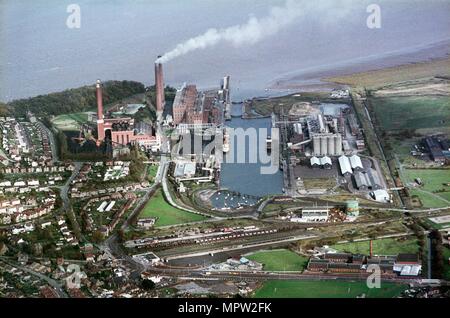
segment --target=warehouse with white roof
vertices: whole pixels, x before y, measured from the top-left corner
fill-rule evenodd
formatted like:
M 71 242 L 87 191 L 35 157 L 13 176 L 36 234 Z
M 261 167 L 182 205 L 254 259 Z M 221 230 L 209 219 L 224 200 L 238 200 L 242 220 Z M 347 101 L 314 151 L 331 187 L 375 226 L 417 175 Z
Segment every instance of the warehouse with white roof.
M 343 155 L 339 157 L 338 160 L 342 175 L 347 176 L 351 175 L 352 174 L 352 170 L 349 158 Z
M 364 168 L 361 160 L 359 156 L 355 155 L 354 155 L 350 157 L 350 161 L 351 167 L 354 171 L 362 171 Z

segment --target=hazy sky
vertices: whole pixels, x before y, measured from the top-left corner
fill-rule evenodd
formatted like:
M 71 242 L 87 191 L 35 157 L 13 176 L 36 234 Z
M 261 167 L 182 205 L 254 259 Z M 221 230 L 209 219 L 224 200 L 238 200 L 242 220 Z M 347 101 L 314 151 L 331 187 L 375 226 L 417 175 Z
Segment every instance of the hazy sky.
M 157 55 L 172 50 L 178 44 L 211 28 L 225 28 L 246 23 L 252 16 L 258 19 L 268 16 L 272 6 L 283 6 L 286 1 L 236 0 L 137 0 L 59 1 L 39 0 L 0 0 L 0 100 L 29 96 L 92 83 L 97 79 L 127 79 L 141 81 L 148 85 L 153 83 L 153 63 Z M 215 46 L 192 52 L 173 60 L 165 65 L 166 82 L 176 86 L 184 81 L 197 83 L 201 86 L 214 86 L 224 74 L 232 75 L 232 85 L 243 88 L 262 87 L 283 74 L 299 72 L 305 69 L 396 51 L 403 51 L 430 43 L 450 39 L 450 0 L 398 1 L 346 1 L 342 7 L 336 8 L 335 0 L 324 1 L 314 0 L 305 3 L 305 11 L 295 17 L 293 22 L 254 44 L 237 46 L 227 42 L 219 42 Z M 382 29 L 369 29 L 366 25 L 367 15 L 366 8 L 369 3 L 377 3 L 382 8 Z M 65 8 L 72 3 L 78 4 L 81 9 L 81 29 L 71 29 L 66 26 L 67 13 Z

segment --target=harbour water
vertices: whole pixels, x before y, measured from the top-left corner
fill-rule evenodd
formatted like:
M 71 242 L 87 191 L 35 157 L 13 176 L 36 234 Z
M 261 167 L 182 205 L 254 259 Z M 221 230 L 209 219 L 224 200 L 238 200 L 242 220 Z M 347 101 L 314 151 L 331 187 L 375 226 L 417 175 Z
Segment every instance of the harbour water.
M 283 177 L 280 170 L 274 174 L 261 174 L 260 169 L 262 165 L 258 157 L 257 163 L 223 163 L 221 169 L 221 178 L 220 182 L 221 188 L 240 193 L 241 194 L 261 197 L 268 194 L 273 194 L 282 193 L 283 181 Z M 226 122 L 227 127 L 247 129 L 252 127 L 257 129 L 260 128 L 266 128 L 270 133 L 271 123 L 271 118 L 251 119 L 243 119 L 239 117 L 235 117 L 230 121 Z M 234 104 L 232 107 L 232 115 L 234 116 L 242 114 L 242 104 Z M 250 157 L 250 151 L 258 152 L 258 146 L 246 147 L 246 158 Z M 236 143 L 231 140 L 231 147 L 234 147 L 236 155 L 237 149 Z M 263 138 L 263 136 L 258 136 L 258 138 Z M 262 96 L 260 93 L 258 96 Z

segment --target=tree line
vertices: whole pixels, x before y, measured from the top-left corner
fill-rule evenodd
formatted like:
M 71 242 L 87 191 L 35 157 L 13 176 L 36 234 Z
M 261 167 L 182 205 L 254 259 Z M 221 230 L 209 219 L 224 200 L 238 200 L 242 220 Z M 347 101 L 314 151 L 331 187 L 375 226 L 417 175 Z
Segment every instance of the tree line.
M 26 112 L 30 111 L 38 116 L 56 115 L 88 111 L 96 108 L 96 91 L 95 84 L 78 88 L 68 89 L 61 92 L 53 93 L 22 99 L 15 100 L 8 103 L 6 107 L 8 111 L 12 116 L 19 117 L 25 116 Z M 134 81 L 125 81 L 108 81 L 103 83 L 103 100 L 104 104 L 116 103 L 124 98 L 137 94 L 145 93 L 145 87 L 142 83 Z M 1 112 L 5 112 L 4 107 L 0 107 Z

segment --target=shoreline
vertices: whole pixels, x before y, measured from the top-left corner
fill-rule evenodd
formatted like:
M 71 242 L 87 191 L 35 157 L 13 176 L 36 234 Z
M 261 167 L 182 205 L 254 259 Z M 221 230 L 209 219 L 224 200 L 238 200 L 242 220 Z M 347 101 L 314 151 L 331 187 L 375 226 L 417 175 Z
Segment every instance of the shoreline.
M 344 61 L 313 68 L 300 70 L 280 77 L 267 84 L 269 89 L 286 89 L 310 91 L 330 91 L 333 89 L 349 88 L 354 82 L 346 82 L 338 79 L 357 75 L 390 70 L 413 68 L 419 66 L 428 66 L 441 61 L 450 61 L 450 39 L 445 40 L 423 46 L 413 51 L 397 52 L 386 53 L 377 57 L 370 56 L 348 61 Z

